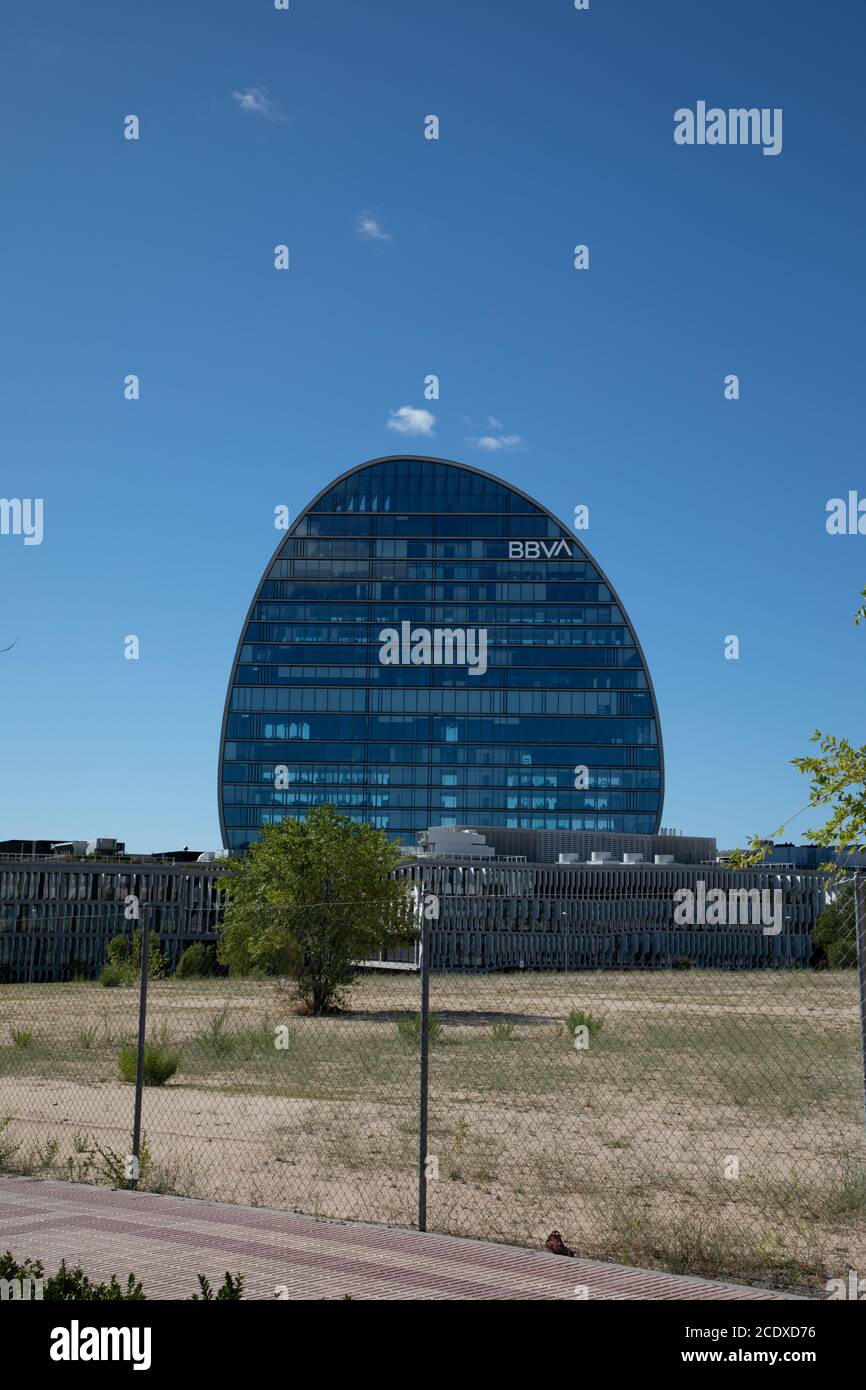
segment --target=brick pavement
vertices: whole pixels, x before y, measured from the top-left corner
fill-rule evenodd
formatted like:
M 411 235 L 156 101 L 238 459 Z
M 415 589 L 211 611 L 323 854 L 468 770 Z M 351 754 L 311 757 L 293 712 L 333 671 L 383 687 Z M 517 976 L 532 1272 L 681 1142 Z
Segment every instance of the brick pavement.
M 274 1299 L 276 1286 L 285 1286 L 292 1300 L 353 1299 L 398 1300 L 575 1300 L 577 1285 L 586 1286 L 590 1300 L 779 1300 L 786 1294 L 563 1256 L 477 1240 L 314 1218 L 285 1212 L 60 1182 L 6 1177 L 0 1179 L 0 1251 L 10 1249 L 17 1258 L 40 1258 L 51 1273 L 64 1257 L 98 1279 L 135 1272 L 150 1299 L 188 1299 L 196 1288 L 198 1271 L 219 1284 L 226 1270 L 246 1275 L 245 1298 Z

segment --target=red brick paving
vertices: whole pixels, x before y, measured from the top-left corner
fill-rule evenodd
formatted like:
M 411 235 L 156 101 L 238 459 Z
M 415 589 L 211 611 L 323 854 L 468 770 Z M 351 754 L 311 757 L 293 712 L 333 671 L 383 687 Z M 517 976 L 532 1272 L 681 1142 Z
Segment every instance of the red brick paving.
M 133 1271 L 151 1299 L 188 1299 L 197 1288 L 198 1271 L 220 1284 L 226 1270 L 246 1275 L 245 1297 L 273 1300 L 276 1287 L 283 1284 L 292 1300 L 353 1299 L 400 1300 L 574 1300 L 578 1286 L 586 1286 L 590 1300 L 775 1300 L 787 1297 L 779 1293 L 603 1263 L 444 1235 L 318 1219 L 284 1212 L 58 1182 L 3 1177 L 0 1181 L 0 1251 L 10 1249 L 17 1258 L 40 1258 L 51 1273 L 64 1257 L 99 1280 Z

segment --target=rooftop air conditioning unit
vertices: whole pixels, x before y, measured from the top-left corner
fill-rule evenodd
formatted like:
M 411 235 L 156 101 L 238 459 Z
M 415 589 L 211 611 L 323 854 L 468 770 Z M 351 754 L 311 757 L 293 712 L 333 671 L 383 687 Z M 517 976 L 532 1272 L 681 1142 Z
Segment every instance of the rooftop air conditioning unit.
M 589 862 L 592 864 L 604 864 L 610 862 L 612 858 L 611 852 L 601 851 L 593 851 Z
M 623 854 L 623 863 L 627 865 L 634 865 L 644 863 L 643 855 L 641 853 L 633 852 Z
M 656 854 L 654 857 L 654 863 L 657 865 L 666 865 L 675 863 L 674 855 L 670 854 Z

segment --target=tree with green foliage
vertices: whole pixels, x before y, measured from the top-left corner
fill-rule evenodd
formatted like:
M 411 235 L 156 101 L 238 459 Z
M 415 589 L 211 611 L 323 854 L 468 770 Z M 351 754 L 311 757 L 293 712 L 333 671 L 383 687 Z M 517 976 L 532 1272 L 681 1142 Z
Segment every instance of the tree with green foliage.
M 811 740 L 819 746 L 819 755 L 795 757 L 792 762 L 802 774 L 811 778 L 807 808 L 829 808 L 831 814 L 823 826 L 806 831 L 807 838 L 819 846 L 838 846 L 840 850 L 863 843 L 866 838 L 866 744 L 856 748 L 849 740 L 815 730 Z M 769 841 L 755 834 L 750 840 L 748 849 L 738 849 L 730 856 L 729 863 L 737 869 L 761 864 Z M 861 596 L 864 601 L 854 615 L 854 622 L 858 627 L 866 618 L 866 587 Z M 780 837 L 785 829 L 784 824 L 774 832 L 773 839 Z
M 328 804 L 314 808 L 304 821 L 288 818 L 263 827 L 260 840 L 252 843 L 242 858 L 230 860 L 220 886 L 227 894 L 227 910 L 217 956 L 236 975 L 256 970 L 293 977 L 299 994 L 314 1015 L 330 1012 L 339 1007 L 345 987 L 356 977 L 358 961 L 374 957 L 383 948 L 412 941 L 415 932 L 412 898 L 393 873 L 403 856 L 383 832 L 363 823 L 355 823 Z
M 813 947 L 822 949 L 826 956 L 827 965 L 832 969 L 851 968 L 857 966 L 857 950 L 855 926 L 854 884 L 849 882 L 845 884 L 834 894 L 820 915 L 812 937 Z

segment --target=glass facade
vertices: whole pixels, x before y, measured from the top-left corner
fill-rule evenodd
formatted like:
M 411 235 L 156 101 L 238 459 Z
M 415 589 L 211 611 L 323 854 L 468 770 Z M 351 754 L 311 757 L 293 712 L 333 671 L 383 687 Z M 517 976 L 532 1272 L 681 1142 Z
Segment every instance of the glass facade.
M 656 832 L 664 793 L 661 737 L 651 681 L 631 624 L 609 584 L 575 535 L 540 506 L 509 485 L 463 464 L 402 456 L 367 463 L 338 479 L 306 509 L 286 534 L 264 574 L 247 618 L 231 673 L 220 748 L 220 813 L 225 845 L 235 850 L 257 837 L 261 825 L 327 802 L 407 843 L 431 825 L 481 824 L 534 829 Z

